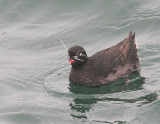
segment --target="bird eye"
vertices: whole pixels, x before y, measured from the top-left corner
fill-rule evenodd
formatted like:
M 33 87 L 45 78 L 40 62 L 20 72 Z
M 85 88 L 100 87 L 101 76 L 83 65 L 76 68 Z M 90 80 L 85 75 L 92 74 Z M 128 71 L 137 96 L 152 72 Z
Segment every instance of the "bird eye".
M 82 56 L 82 53 L 79 53 L 79 56 Z

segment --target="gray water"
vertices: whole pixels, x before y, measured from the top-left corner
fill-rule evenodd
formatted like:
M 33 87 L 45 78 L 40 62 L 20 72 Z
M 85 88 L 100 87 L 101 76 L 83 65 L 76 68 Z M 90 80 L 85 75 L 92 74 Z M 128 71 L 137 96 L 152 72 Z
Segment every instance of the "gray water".
M 0 124 L 83 124 L 146 124 L 160 124 L 160 40 L 160 0 L 0 0 Z M 139 55 L 141 59 L 141 67 L 140 75 L 133 75 L 131 82 L 127 85 L 123 85 L 123 80 L 116 81 L 113 84 L 96 88 L 89 88 L 70 84 L 68 77 L 71 67 L 68 62 L 66 51 L 59 41 L 62 40 L 68 48 L 77 45 L 87 48 L 87 52 L 89 56 L 101 50 L 112 46 L 124 39 L 128 35 L 131 30 L 136 32 L 136 40 L 139 45 Z

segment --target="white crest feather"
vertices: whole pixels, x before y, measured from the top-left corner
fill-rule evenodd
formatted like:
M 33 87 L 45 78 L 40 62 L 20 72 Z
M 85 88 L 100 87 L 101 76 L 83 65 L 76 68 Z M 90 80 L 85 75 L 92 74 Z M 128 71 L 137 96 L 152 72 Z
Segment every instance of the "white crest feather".
M 66 51 L 68 51 L 68 49 L 62 40 L 60 40 L 64 47 L 65 47 Z

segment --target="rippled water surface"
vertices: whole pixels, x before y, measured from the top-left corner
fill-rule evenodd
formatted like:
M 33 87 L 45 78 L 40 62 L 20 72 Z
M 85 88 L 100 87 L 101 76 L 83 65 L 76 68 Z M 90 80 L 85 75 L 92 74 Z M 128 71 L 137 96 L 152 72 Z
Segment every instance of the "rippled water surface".
M 160 0 L 71 0 L 0 0 L 0 89 L 0 124 L 80 124 L 84 123 L 91 124 L 160 124 Z M 128 35 L 131 30 L 136 31 L 136 39 L 139 46 L 139 55 L 141 59 L 141 74 L 131 75 L 131 82 L 127 85 L 123 84 L 123 79 L 117 81 L 109 85 L 96 88 L 89 88 L 70 84 L 68 77 L 71 68 L 68 62 L 66 52 L 59 40 L 63 40 L 68 48 L 75 45 L 79 45 L 88 48 L 87 52 L 89 56 L 101 50 L 109 47 L 124 39 Z

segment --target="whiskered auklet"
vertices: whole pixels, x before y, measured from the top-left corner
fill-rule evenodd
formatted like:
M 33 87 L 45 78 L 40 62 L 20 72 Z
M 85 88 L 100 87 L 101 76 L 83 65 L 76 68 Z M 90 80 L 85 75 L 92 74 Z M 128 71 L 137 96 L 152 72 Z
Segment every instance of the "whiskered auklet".
M 137 47 L 135 41 L 135 33 L 132 34 L 132 30 L 128 37 L 114 46 L 111 47 L 107 49 L 102 50 L 96 53 L 90 57 L 87 56 L 86 52 L 83 48 L 79 46 L 75 46 L 71 47 L 68 51 L 69 62 L 72 66 L 69 77 L 70 82 L 78 85 L 82 85 L 92 87 L 108 84 L 118 79 L 127 75 L 133 71 L 138 71 L 139 67 L 139 58 L 137 52 Z

